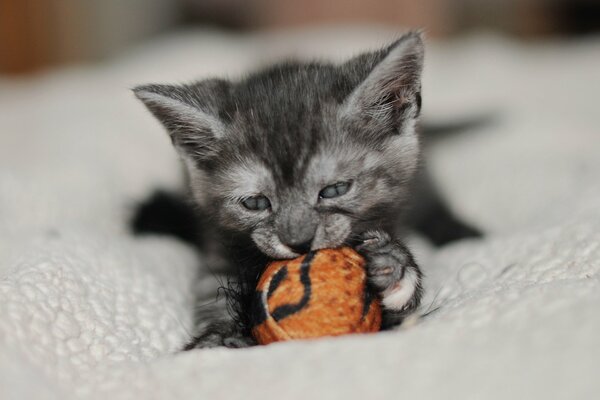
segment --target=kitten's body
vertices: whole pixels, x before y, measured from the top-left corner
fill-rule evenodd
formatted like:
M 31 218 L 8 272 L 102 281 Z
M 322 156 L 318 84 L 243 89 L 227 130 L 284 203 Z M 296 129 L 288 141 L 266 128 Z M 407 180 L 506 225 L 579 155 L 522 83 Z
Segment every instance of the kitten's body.
M 423 45 L 419 35 L 410 33 L 382 50 L 358 56 L 341 65 L 318 63 L 285 63 L 257 73 L 241 81 L 208 80 L 185 86 L 148 85 L 136 88 L 135 93 L 167 128 L 188 172 L 192 198 L 206 220 L 202 229 L 212 229 L 206 247 L 216 256 L 211 267 L 235 278 L 229 294 L 230 312 L 226 312 L 224 302 L 201 308 L 199 331 L 191 346 L 239 346 L 251 343 L 248 333 L 249 296 L 262 269 L 272 258 L 292 258 L 308 251 L 351 244 L 365 256 L 372 289 L 381 295 L 385 309 L 384 324 L 391 327 L 418 307 L 421 291 L 421 273 L 410 253 L 401 242 L 402 226 L 400 217 L 406 209 L 420 158 L 419 136 L 415 128 L 421 105 L 420 81 L 423 59 Z

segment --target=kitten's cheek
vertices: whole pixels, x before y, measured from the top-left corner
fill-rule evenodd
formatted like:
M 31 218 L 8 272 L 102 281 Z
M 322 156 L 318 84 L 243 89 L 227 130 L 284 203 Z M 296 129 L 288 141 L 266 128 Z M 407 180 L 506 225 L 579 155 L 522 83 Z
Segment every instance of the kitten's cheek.
M 249 231 L 257 224 L 257 217 L 251 213 L 246 211 L 240 210 L 242 206 L 238 204 L 227 204 L 223 206 L 223 210 L 217 215 L 219 224 L 225 228 L 237 231 Z

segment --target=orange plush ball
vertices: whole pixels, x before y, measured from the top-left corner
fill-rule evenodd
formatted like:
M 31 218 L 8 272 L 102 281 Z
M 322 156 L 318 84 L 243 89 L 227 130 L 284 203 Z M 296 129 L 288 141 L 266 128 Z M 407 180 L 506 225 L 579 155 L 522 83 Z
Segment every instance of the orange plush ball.
M 256 315 L 252 332 L 256 340 L 261 344 L 267 344 L 277 341 L 333 336 L 355 333 L 377 332 L 381 327 L 381 312 L 380 301 L 366 288 L 366 275 L 363 258 L 351 248 L 318 250 L 292 260 L 283 260 L 270 263 L 260 278 L 257 288 L 254 307 Z

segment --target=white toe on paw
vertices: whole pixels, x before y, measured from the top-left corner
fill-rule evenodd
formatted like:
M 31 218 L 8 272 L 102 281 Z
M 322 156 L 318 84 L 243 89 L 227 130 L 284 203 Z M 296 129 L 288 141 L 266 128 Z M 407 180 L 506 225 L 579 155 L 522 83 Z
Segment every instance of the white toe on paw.
M 403 278 L 392 287 L 384 291 L 383 294 L 382 302 L 385 308 L 392 310 L 402 310 L 405 306 L 413 297 L 419 280 L 419 276 L 415 270 L 411 268 L 407 268 Z

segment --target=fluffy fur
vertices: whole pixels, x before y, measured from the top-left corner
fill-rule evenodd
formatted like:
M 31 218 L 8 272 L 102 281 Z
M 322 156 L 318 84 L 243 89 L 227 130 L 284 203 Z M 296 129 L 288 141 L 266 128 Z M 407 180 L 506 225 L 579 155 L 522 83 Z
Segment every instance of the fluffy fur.
M 224 253 L 225 265 L 234 272 L 228 295 L 234 318 L 212 306 L 201 314 L 202 329 L 189 347 L 222 345 L 237 346 L 251 343 L 248 333 L 249 298 L 261 270 L 270 259 L 291 258 L 305 251 L 351 244 L 365 255 L 372 287 L 381 295 L 386 309 L 384 324 L 391 327 L 417 308 L 421 294 L 421 273 L 409 251 L 401 242 L 399 218 L 406 206 L 420 156 L 420 139 L 415 128 L 421 107 L 421 75 L 424 52 L 422 37 L 417 33 L 409 33 L 383 49 L 362 54 L 341 64 L 287 62 L 258 72 L 236 82 L 213 79 L 186 85 L 144 85 L 133 89 L 136 95 L 166 128 L 187 169 L 192 196 L 197 207 L 210 218 Z M 318 195 L 322 189 L 339 181 L 351 185 L 345 194 L 330 199 Z M 267 196 L 270 207 L 260 210 L 247 210 L 242 201 L 254 196 Z

